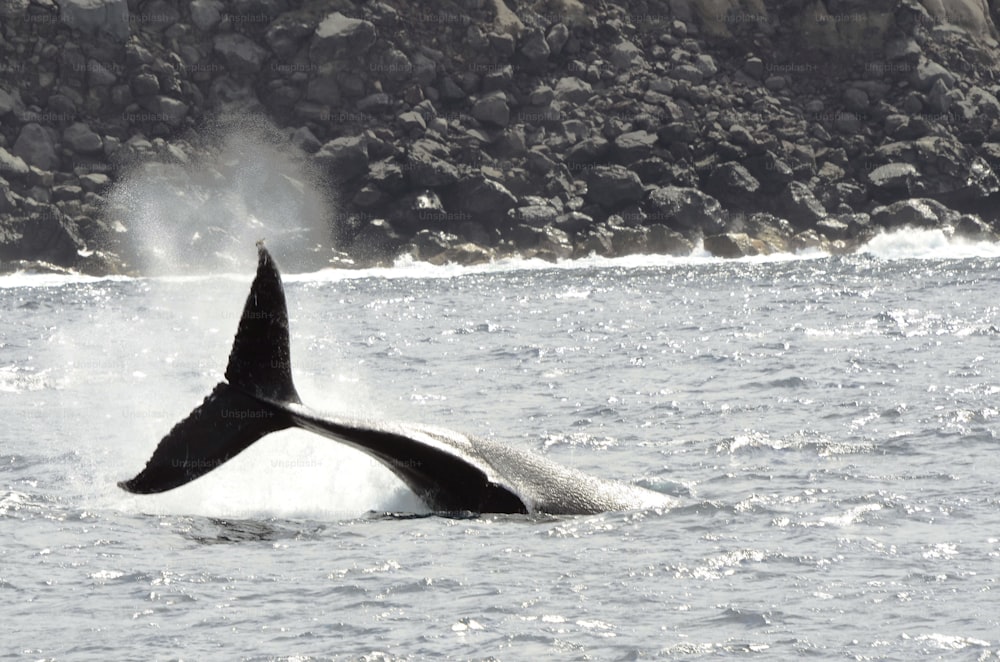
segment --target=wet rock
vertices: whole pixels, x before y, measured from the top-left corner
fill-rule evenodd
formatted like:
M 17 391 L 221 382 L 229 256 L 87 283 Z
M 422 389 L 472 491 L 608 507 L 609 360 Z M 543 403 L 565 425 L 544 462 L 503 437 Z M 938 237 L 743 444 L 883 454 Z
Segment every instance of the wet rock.
M 85 249 L 85 245 L 79 236 L 73 223 L 57 207 L 46 205 L 36 205 L 36 210 L 10 218 L 4 225 L 0 226 L 0 261 L 27 260 L 43 260 L 60 266 L 71 267 L 76 263 L 78 252 Z
M 994 242 L 998 240 L 997 234 L 983 220 L 977 216 L 968 214 L 964 214 L 956 220 L 954 227 L 955 236 L 975 241 L 989 241 Z
M 585 198 L 590 202 L 598 204 L 609 210 L 615 210 L 629 204 L 638 203 L 644 196 L 644 187 L 637 174 L 630 170 L 620 165 L 594 167 L 586 172 L 586 179 L 588 190 Z
M 683 256 L 690 256 L 694 249 L 693 243 L 681 234 L 661 224 L 654 224 L 648 227 L 646 239 L 646 248 L 649 253 L 662 255 Z
M 367 264 L 388 264 L 399 254 L 403 241 L 400 236 L 385 219 L 373 219 L 365 224 L 355 236 L 350 251 L 355 258 Z
M 715 198 L 691 187 L 666 186 L 655 189 L 649 194 L 646 204 L 651 222 L 662 223 L 676 230 L 695 230 L 710 234 L 717 233 L 723 229 L 721 204 Z
M 704 237 L 703 243 L 706 251 L 717 257 L 728 258 L 737 258 L 758 255 L 760 251 L 758 244 L 745 233 L 723 233 Z
M 873 224 L 885 228 L 911 227 L 922 228 L 935 228 L 952 224 L 960 215 L 935 200 L 923 198 L 914 198 L 896 202 L 889 205 L 876 207 L 872 212 L 871 217 Z
M 491 249 L 472 242 L 463 242 L 449 247 L 429 260 L 432 264 L 439 265 L 451 263 L 466 266 L 471 266 L 491 263 L 496 257 L 495 252 Z

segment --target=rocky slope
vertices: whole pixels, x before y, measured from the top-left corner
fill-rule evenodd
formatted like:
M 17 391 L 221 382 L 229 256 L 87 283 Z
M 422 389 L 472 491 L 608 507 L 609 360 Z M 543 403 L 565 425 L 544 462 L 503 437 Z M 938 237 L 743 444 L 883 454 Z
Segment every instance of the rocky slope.
M 697 240 L 716 255 L 733 256 L 811 247 L 849 251 L 881 229 L 913 224 L 994 240 L 1000 159 L 1000 58 L 993 9 L 982 0 L 687 0 L 580 3 L 575 0 L 380 2 L 257 0 L 0 0 L 0 263 L 39 260 L 96 273 L 143 269 L 152 246 L 174 269 L 214 265 L 244 247 L 248 233 L 280 238 L 309 265 L 383 263 L 404 252 L 432 262 L 475 262 L 513 253 L 556 259 L 589 254 L 688 253 Z

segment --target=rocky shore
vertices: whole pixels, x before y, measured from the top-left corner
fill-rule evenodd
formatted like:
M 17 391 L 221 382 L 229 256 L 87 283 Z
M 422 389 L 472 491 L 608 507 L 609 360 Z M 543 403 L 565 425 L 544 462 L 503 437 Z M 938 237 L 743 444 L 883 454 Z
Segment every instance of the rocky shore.
M 476 263 L 511 254 L 553 259 L 636 253 L 689 254 L 699 242 L 714 255 L 729 257 L 812 248 L 849 252 L 883 230 L 913 225 L 985 240 L 997 240 L 1000 151 L 1000 49 L 992 10 L 979 0 L 680 0 L 585 3 L 574 0 L 431 0 L 423 3 L 260 0 L 0 0 L 0 272 L 37 261 L 96 274 L 149 271 L 155 263 L 182 270 L 218 266 L 259 235 L 285 243 L 301 267 L 382 265 L 405 253 L 428 262 Z

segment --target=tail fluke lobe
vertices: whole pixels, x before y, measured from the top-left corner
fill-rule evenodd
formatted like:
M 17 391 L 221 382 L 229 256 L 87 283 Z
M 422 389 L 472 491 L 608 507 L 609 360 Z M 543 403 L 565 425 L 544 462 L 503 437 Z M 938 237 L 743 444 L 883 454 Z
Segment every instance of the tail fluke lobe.
M 231 352 L 225 376 L 230 385 L 250 395 L 275 402 L 301 402 L 292 381 L 287 307 L 280 275 L 271 257 L 262 242 L 258 242 L 258 263 L 257 272 L 245 304 Z
M 130 480 L 120 482 L 119 486 L 128 491 L 138 493 L 154 493 L 166 491 L 185 484 L 215 469 L 267 434 L 290 427 L 293 423 L 280 405 L 300 402 L 291 377 L 287 308 L 280 275 L 268 251 L 259 241 L 257 272 L 247 299 L 232 348 L 225 376 L 227 381 L 219 384 L 197 409 L 176 425 L 160 442 L 143 471 Z
M 205 400 L 161 440 L 142 472 L 130 480 L 120 482 L 119 487 L 133 493 L 149 494 L 163 492 L 183 485 L 211 471 L 227 461 L 267 434 L 284 429 L 293 424 L 283 411 L 246 394 L 224 383 L 219 383 Z

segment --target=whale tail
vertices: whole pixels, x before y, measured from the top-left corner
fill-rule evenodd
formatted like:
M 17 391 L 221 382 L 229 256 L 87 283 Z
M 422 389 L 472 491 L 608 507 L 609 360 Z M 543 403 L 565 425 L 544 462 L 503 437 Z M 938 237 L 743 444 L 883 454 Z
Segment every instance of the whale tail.
M 287 310 L 281 279 L 272 259 L 262 242 L 258 242 L 258 263 L 257 272 L 245 305 L 230 355 L 224 382 L 220 382 L 198 407 L 179 423 L 162 439 L 143 470 L 133 478 L 119 483 L 119 487 L 131 492 L 145 494 L 163 492 L 185 484 L 218 467 L 267 434 L 291 427 L 294 423 L 282 405 L 301 402 L 292 381 Z

